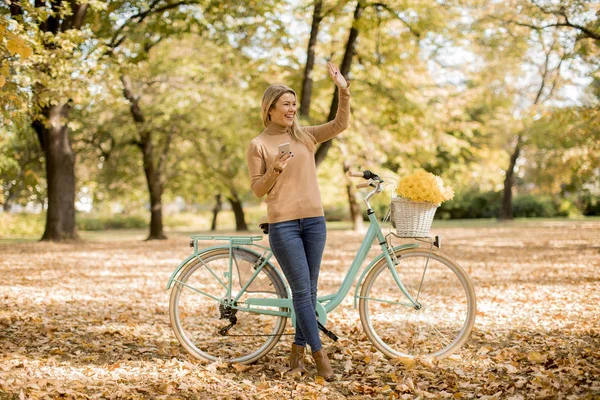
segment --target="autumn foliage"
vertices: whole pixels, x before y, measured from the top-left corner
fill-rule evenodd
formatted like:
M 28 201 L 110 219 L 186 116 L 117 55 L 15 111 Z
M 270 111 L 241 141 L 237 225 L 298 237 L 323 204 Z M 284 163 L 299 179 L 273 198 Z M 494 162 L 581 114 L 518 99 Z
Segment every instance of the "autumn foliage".
M 127 240 L 74 244 L 29 243 L 0 245 L 0 273 L 3 278 L 0 288 L 0 398 L 93 398 L 330 399 L 392 399 L 445 398 L 522 399 L 537 398 L 592 399 L 600 392 L 600 313 L 600 255 L 596 242 L 600 221 L 574 222 L 532 222 L 509 225 L 492 223 L 474 228 L 433 228 L 433 232 L 446 238 L 442 249 L 458 261 L 472 277 L 478 299 L 478 314 L 471 340 L 460 352 L 438 363 L 422 360 L 410 363 L 387 359 L 373 349 L 361 329 L 357 311 L 352 306 L 351 296 L 329 316 L 328 327 L 341 337 L 337 344 L 324 337 L 324 343 L 332 358 L 337 380 L 331 383 L 315 380 L 313 364 L 308 366 L 311 375 L 298 379 L 285 374 L 290 338 L 285 336 L 273 351 L 253 365 L 231 365 L 198 361 L 187 355 L 176 340 L 168 323 L 168 294 L 164 289 L 167 279 L 179 261 L 189 254 L 187 236 L 172 234 L 170 240 L 154 243 Z M 336 289 L 361 240 L 351 231 L 330 231 L 322 270 L 319 290 L 324 294 Z M 379 252 L 374 246 L 370 256 Z

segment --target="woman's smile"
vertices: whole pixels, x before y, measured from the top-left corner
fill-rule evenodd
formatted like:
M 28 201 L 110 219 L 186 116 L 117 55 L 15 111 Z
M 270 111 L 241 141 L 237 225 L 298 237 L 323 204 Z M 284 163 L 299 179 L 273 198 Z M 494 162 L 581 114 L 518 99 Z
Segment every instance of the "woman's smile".
M 278 99 L 276 103 L 274 108 L 269 111 L 269 114 L 271 121 L 281 125 L 288 126 L 292 126 L 296 116 L 297 106 L 295 95 L 291 93 L 285 93 Z

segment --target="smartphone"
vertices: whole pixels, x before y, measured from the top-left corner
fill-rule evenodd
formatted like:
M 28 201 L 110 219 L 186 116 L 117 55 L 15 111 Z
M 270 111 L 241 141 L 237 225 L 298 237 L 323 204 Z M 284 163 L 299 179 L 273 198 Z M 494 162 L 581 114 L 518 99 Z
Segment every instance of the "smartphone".
M 284 143 L 278 146 L 278 150 L 280 155 L 285 153 L 289 153 L 290 151 L 290 143 L 288 142 L 289 143 Z

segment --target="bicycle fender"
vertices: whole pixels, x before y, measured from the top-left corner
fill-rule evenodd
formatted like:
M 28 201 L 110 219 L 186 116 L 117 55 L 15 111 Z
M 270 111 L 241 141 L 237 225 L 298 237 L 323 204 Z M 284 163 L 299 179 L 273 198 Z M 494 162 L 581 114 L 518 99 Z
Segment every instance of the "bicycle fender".
M 383 252 L 377 256 L 364 270 L 360 276 L 358 280 L 356 285 L 353 306 L 355 309 L 357 306 L 357 299 L 359 295 L 359 291 L 361 286 L 362 286 L 362 282 L 364 278 L 367 274 L 381 259 L 385 257 L 385 255 Z M 407 249 L 416 248 L 421 246 L 418 244 L 415 243 L 411 244 L 406 244 L 394 247 L 393 247 L 392 251 L 399 251 Z

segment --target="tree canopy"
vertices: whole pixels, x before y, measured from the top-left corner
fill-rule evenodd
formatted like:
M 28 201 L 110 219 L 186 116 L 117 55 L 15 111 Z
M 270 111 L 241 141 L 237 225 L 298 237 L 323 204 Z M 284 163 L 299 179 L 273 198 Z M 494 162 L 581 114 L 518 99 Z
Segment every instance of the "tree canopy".
M 1 201 L 6 210 L 14 203 L 38 202 L 48 209 L 46 238 L 76 237 L 74 200 L 85 187 L 97 209 L 112 201 L 148 206 L 158 238 L 162 230 L 162 200 L 179 196 L 189 202 L 212 203 L 217 194 L 231 200 L 233 208 L 258 203 L 249 190 L 244 154 L 249 139 L 261 133 L 260 97 L 270 83 L 284 83 L 304 94 L 302 124 L 325 123 L 334 109 L 336 92 L 324 69 L 328 59 L 344 67 L 352 86 L 352 127 L 317 154 L 317 162 L 327 156 L 328 173 L 338 164 L 337 178 L 351 165 L 378 165 L 391 173 L 403 174 L 420 167 L 447 178 L 458 191 L 496 191 L 504 188 L 504 209 L 511 207 L 512 192 L 578 196 L 598 181 L 598 78 L 600 33 L 595 2 L 575 0 L 559 2 L 512 0 L 506 3 L 448 1 L 430 4 L 416 1 L 371 3 L 362 1 L 273 2 L 238 1 L 228 2 L 155 0 L 143 1 L 34 2 L 17 0 L 0 6 L 0 157 Z

